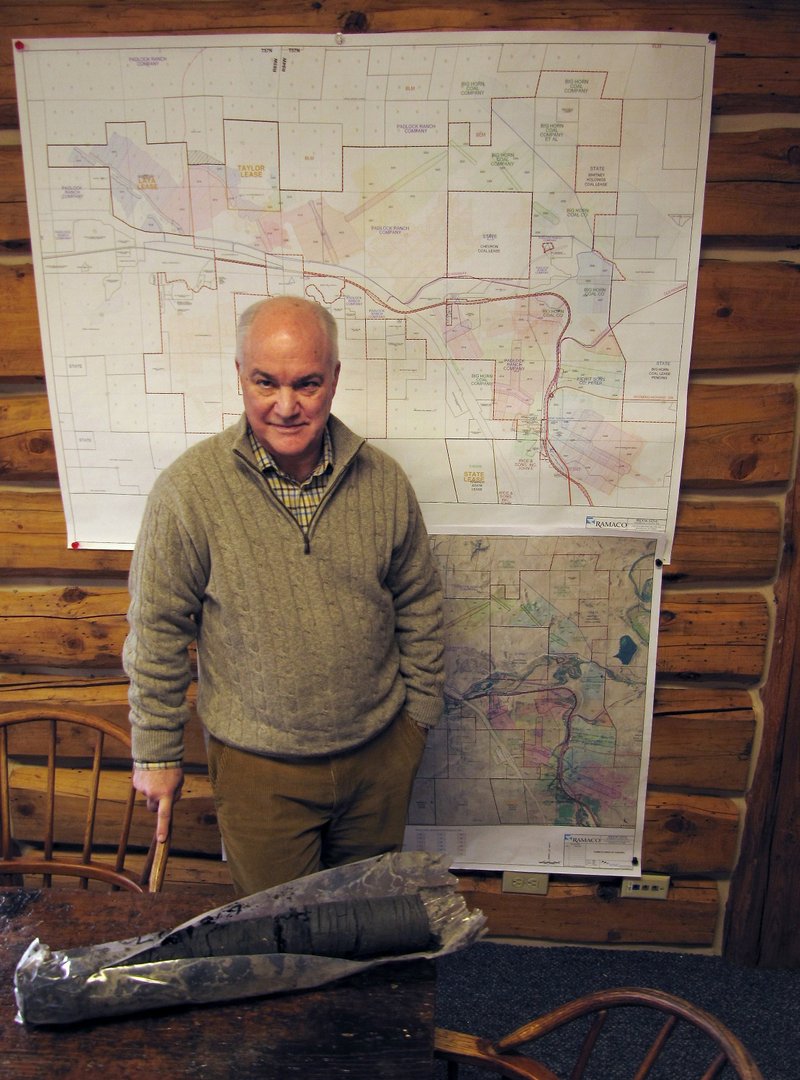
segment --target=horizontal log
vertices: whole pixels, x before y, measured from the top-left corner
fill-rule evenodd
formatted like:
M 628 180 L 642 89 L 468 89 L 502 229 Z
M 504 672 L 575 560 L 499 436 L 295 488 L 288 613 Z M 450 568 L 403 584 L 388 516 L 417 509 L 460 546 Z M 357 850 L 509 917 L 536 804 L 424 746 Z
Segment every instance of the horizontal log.
M 748 781 L 750 758 L 756 727 L 755 712 L 750 694 L 744 690 L 657 688 L 654 702 L 648 776 L 648 786 L 686 790 L 744 792 Z
M 794 387 L 788 382 L 717 383 L 707 384 L 691 381 L 688 389 L 686 431 L 682 477 L 683 487 L 701 490 L 745 490 L 752 487 L 787 483 L 792 474 L 796 400 Z M 25 394 L 0 397 L 0 479 L 11 481 L 57 479 L 57 468 L 47 400 L 44 394 Z
M 108 676 L 104 678 L 87 677 L 81 673 L 61 674 L 31 674 L 24 672 L 17 673 L 0 670 L 0 709 L 6 710 L 38 705 L 72 708 L 101 713 L 107 712 L 109 718 L 118 722 L 128 714 L 119 712 L 127 701 L 127 681 L 124 676 Z
M 733 799 L 716 796 L 647 792 L 643 840 L 642 865 L 646 870 L 680 876 L 703 875 L 729 875 L 735 865 L 739 822 L 739 811 Z
M 755 241 L 794 246 L 800 238 L 800 185 L 795 183 L 749 182 L 711 182 L 706 185 L 703 211 L 702 234 L 704 239 L 736 237 L 740 241 Z
M 0 589 L 0 665 L 19 667 L 35 666 L 80 669 L 120 670 L 120 656 L 127 629 L 127 589 L 96 586 L 60 588 Z M 766 600 L 760 593 L 686 593 L 663 590 L 657 660 L 657 673 L 685 679 L 702 677 L 752 683 L 762 675 L 769 622 Z
M 741 490 L 759 486 L 787 484 L 791 478 L 793 465 L 796 394 L 793 385 L 787 382 L 754 382 L 750 385 L 692 382 L 687 396 L 686 437 L 681 477 L 682 490 Z
M 785 365 L 796 368 L 800 362 L 800 265 L 763 262 L 747 263 L 718 260 L 702 260 L 699 269 L 691 363 L 693 372 L 730 369 L 752 369 Z
M 735 854 L 738 817 L 736 806 L 731 799 L 711 796 L 649 793 L 646 799 L 642 864 L 650 870 L 687 876 L 698 874 L 710 875 L 731 871 Z M 197 855 L 219 855 L 220 843 L 213 797 L 208 776 L 188 775 L 174 810 L 172 849 Z M 46 818 L 46 767 L 14 762 L 11 776 L 12 830 L 15 840 L 33 842 L 43 835 Z M 57 769 L 56 819 L 58 828 L 56 841 L 63 844 L 80 844 L 84 836 L 86 799 L 90 790 L 91 772 L 86 768 Z M 130 788 L 130 770 L 123 769 L 102 774 L 95 837 L 99 845 L 113 845 L 118 841 L 121 810 Z M 139 803 L 131 834 L 131 847 L 147 848 L 153 835 L 153 818 Z
M 4 727 L 8 756 L 20 762 L 29 760 L 42 762 L 48 758 L 53 727 L 49 719 L 38 720 L 34 718 Z M 57 752 L 59 761 L 76 769 L 90 767 L 95 753 L 98 734 L 97 730 L 83 726 L 78 722 L 71 723 L 69 716 L 61 715 L 57 727 Z M 125 740 L 129 733 L 128 724 L 118 724 L 120 738 L 104 733 L 102 744 L 102 756 L 105 767 L 130 769 L 131 755 L 129 745 Z M 79 710 L 84 714 L 89 710 Z
M 0 204 L 26 204 L 26 191 L 23 164 L 23 153 L 21 145 L 13 144 L 0 144 Z
M 663 583 L 734 582 L 770 580 L 776 573 L 782 545 L 782 525 L 780 508 L 776 503 L 765 500 L 711 500 L 695 501 L 683 498 L 678 505 L 675 534 L 670 562 L 663 567 Z
M 227 863 L 221 858 L 185 855 L 172 851 L 169 856 L 161 891 L 197 894 L 197 915 L 227 903 L 236 898 Z M 131 850 L 125 861 L 125 869 L 136 879 L 140 881 L 144 866 L 145 853 Z M 113 867 L 115 858 L 109 853 L 97 852 L 92 861 L 98 864 Z M 41 877 L 23 876 L 21 883 L 25 888 L 34 889 L 40 887 Z M 107 892 L 108 886 L 102 883 L 89 881 L 88 891 Z M 38 855 L 42 850 L 35 845 L 30 845 L 30 850 Z
M 205 907 L 198 907 L 196 914 L 200 914 L 214 906 L 220 906 L 234 899 L 235 893 L 227 863 L 220 857 L 206 857 L 180 854 L 172 850 L 168 858 L 162 891 L 168 892 L 192 890 L 202 894 Z M 126 865 L 137 877 L 141 876 L 145 857 L 143 853 L 132 852 L 126 861 Z M 99 855 L 96 861 L 110 863 L 114 860 Z
M 753 716 L 737 715 L 721 723 L 715 715 L 706 721 L 693 717 L 654 717 L 649 768 L 649 783 L 663 787 L 672 786 L 685 790 L 704 791 L 720 791 L 744 793 L 747 787 L 755 727 Z
M 190 776 L 185 777 L 180 799 L 174 804 L 171 850 L 220 857 L 221 846 L 213 798 L 207 776 Z M 44 766 L 13 763 L 10 777 L 12 836 L 19 842 L 35 842 L 44 835 L 47 809 L 46 791 L 47 773 Z M 90 790 L 91 775 L 89 770 L 67 768 L 56 771 L 56 842 L 65 845 L 82 845 L 85 826 L 86 800 Z M 129 770 L 105 771 L 100 780 L 98 808 L 95 829 L 95 842 L 99 845 L 112 846 L 118 843 L 122 808 L 130 790 L 131 776 Z M 153 814 L 148 812 L 142 799 L 137 801 L 130 837 L 130 847 L 146 850 L 151 844 L 155 822 Z
M 9 731 L 9 754 L 21 761 L 45 758 L 48 750 L 48 730 L 44 722 L 31 721 L 23 726 Z M 184 765 L 188 772 L 195 774 L 207 772 L 207 760 L 204 735 L 199 719 L 193 714 L 185 729 L 185 750 Z M 62 732 L 58 744 L 60 757 L 75 766 L 87 763 L 92 755 L 92 737 L 77 725 Z M 82 710 L 102 717 L 116 724 L 125 734 L 130 731 L 128 716 L 127 683 L 120 683 L 117 698 L 113 703 L 86 706 L 81 702 Z M 131 754 L 124 744 L 111 740 L 106 742 L 104 749 L 104 760 L 111 767 L 119 769 L 130 768 Z M 0 696 L 0 715 L 17 707 L 6 697 Z M 69 707 L 62 701 L 56 700 L 55 706 Z
M 31 229 L 26 204 L 22 202 L 0 202 L 0 250 L 5 254 L 23 252 L 29 255 L 31 249 L 30 234 Z
M 700 260 L 692 351 L 692 371 L 736 369 L 751 371 L 761 367 L 798 366 L 800 362 L 800 267 L 794 264 Z M 4 342 L 0 355 L 0 380 L 44 382 L 44 371 L 32 265 L 25 263 L 12 266 L 0 266 L 0 341 Z
M 56 666 L 80 668 L 120 669 L 120 655 L 127 628 L 125 615 L 128 604 L 128 594 L 125 588 L 99 588 L 93 589 L 71 586 L 61 589 L 0 590 L 0 664 Z
M 0 572 L 5 576 L 23 575 L 81 577 L 117 577 L 126 581 L 132 554 L 128 551 L 73 549 L 67 545 L 66 525 L 61 495 L 57 489 L 16 488 L 0 488 Z
M 552 880 L 546 896 L 503 893 L 500 874 L 476 875 L 458 871 L 458 889 L 470 908 L 480 909 L 486 917 L 489 932 L 494 935 L 586 944 L 640 944 L 683 946 L 708 946 L 713 943 L 720 902 L 716 884 L 712 881 L 674 880 L 666 901 L 620 898 L 617 887 L 608 883 Z
M 16 673 L 0 670 L 0 708 L 20 708 L 38 704 L 46 705 L 72 707 L 88 711 L 100 711 L 107 709 L 112 713 L 122 703 L 126 701 L 127 681 L 124 676 L 109 675 L 103 678 L 88 677 L 81 673 L 67 674 L 32 674 L 25 672 Z
M 755 684 L 763 674 L 769 629 L 769 607 L 764 595 L 757 592 L 725 593 L 691 593 L 664 589 L 660 611 L 657 660 L 657 674 L 678 679 L 719 679 L 734 683 Z
M 671 561 L 664 569 L 664 582 L 677 582 L 769 580 L 774 574 L 781 547 L 781 522 L 779 506 L 769 500 L 680 501 Z M 127 580 L 131 552 L 84 549 L 73 550 L 68 546 L 61 496 L 57 490 L 10 488 L 0 488 L 0 572 L 4 577 L 59 576 L 74 578 L 118 577 Z
M 128 681 L 122 676 L 108 679 L 49 676 L 12 675 L 6 672 L 0 672 L 0 712 L 36 705 L 77 709 L 103 716 L 128 732 Z M 192 716 L 184 731 L 185 747 L 184 765 L 190 772 L 206 772 L 207 766 L 204 732 L 194 709 L 197 688 L 193 682 L 189 689 L 188 695 Z M 74 737 L 68 752 L 78 757 L 87 756 L 87 744 Z M 31 742 L 25 751 L 27 755 L 43 754 L 44 750 L 42 740 Z M 120 768 L 129 765 L 129 754 L 121 755 L 117 758 L 112 753 L 108 759 Z
M 800 180 L 800 127 L 785 127 L 731 132 L 715 132 L 709 140 L 707 179 L 715 184 L 730 181 L 767 181 L 773 183 L 797 184 Z M 800 80 L 795 72 L 796 87 L 800 90 Z M 791 65 L 797 68 L 796 61 Z
M 44 373 L 33 268 L 30 262 L 16 265 L 0 265 L 0 339 L 3 343 L 0 353 L 0 379 L 27 380 L 43 381 Z
M 714 69 L 712 104 L 712 114 L 716 116 L 750 113 L 766 114 L 797 113 L 800 109 L 800 87 L 795 54 L 787 54 L 784 58 L 749 56 L 722 56 L 718 48 Z
M 21 245 L 30 246 L 31 226 L 27 209 L 21 145 L 0 145 L 0 232 L 0 241 L 7 246 Z
M 30 395 L 0 399 L 0 478 L 21 481 L 54 478 L 55 452 L 48 402 L 45 395 Z
M 712 688 L 663 687 L 657 684 L 654 703 L 648 781 L 652 787 L 704 791 L 743 791 L 747 782 L 750 750 L 755 729 L 755 716 L 749 691 Z M 115 681 L 81 680 L 75 677 L 67 685 L 53 677 L 44 682 L 41 678 L 0 673 L 0 712 L 36 704 L 77 709 L 101 715 L 128 731 L 127 681 L 121 678 Z M 194 713 L 185 730 L 185 765 L 190 771 L 206 772 L 207 764 L 203 731 L 198 717 Z M 19 757 L 45 753 L 45 741 L 28 735 L 24 744 L 15 748 Z M 88 756 L 88 743 L 76 739 L 62 748 L 64 753 L 79 758 Z M 128 755 L 121 752 L 117 759 L 111 754 L 111 761 L 121 768 L 128 765 Z M 191 685 L 189 699 L 193 706 L 196 688 Z

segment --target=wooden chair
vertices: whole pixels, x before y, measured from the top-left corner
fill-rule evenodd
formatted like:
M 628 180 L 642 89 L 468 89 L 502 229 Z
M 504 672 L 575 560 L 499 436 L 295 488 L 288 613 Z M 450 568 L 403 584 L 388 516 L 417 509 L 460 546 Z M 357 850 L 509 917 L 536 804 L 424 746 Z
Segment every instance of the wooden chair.
M 113 769 L 116 778 L 130 776 L 130 735 L 108 720 L 81 710 L 41 708 L 16 709 L 0 715 L 0 882 L 22 884 L 23 875 L 34 876 L 49 888 L 54 877 L 78 878 L 78 887 L 87 889 L 91 880 L 138 893 L 159 891 L 163 882 L 170 842 L 158 843 L 154 834 L 140 875 L 125 869 L 137 795 L 130 781 L 124 783 L 118 804 L 121 821 L 108 836 L 108 822 L 98 823 L 98 810 L 102 797 L 102 785 L 110 783 L 109 758 L 127 761 L 127 773 Z M 77 835 L 64 839 L 63 817 L 73 818 L 74 805 L 79 804 Z M 36 777 L 32 786 L 40 790 L 21 790 L 19 777 L 25 774 Z M 37 767 L 18 763 L 22 757 L 43 763 Z M 116 850 L 103 858 L 98 849 L 105 845 Z M 117 743 L 116 753 L 110 753 L 109 740 Z
M 760 1071 L 741 1041 L 717 1018 L 681 998 L 656 989 L 634 987 L 598 991 L 573 1000 L 525 1024 L 495 1041 L 441 1028 L 436 1028 L 435 1056 L 447 1062 L 447 1080 L 457 1080 L 460 1064 L 475 1066 L 501 1076 L 534 1080 L 630 1080 L 661 1077 L 707 1080 L 737 1077 L 741 1080 L 764 1080 Z M 640 1021 L 633 1025 L 633 1007 L 654 1013 L 646 1039 L 639 1037 Z M 553 1065 L 558 1071 L 526 1054 L 532 1043 L 534 1052 L 551 1062 L 569 1059 L 569 1066 Z M 561 1044 L 557 1049 L 553 1040 L 570 1045 L 568 1056 Z M 551 1036 L 543 1045 L 537 1042 Z

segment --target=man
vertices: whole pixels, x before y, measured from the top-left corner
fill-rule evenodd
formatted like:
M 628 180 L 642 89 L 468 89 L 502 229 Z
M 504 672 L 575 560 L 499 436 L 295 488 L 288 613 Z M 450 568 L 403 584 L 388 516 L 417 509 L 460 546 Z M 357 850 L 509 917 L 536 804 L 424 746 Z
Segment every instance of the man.
M 321 869 L 401 848 L 412 783 L 425 745 L 425 732 L 441 715 L 443 679 L 440 586 L 417 501 L 401 467 L 330 414 L 339 374 L 335 319 L 323 306 L 296 297 L 276 297 L 251 306 L 239 321 L 236 361 L 245 410 L 238 424 L 190 448 L 158 478 L 148 501 L 131 567 L 129 625 L 123 660 L 129 678 L 135 785 L 158 816 L 157 834 L 166 836 L 173 800 L 180 795 L 191 643 L 197 641 L 198 711 L 207 732 L 209 768 L 223 843 L 235 887 L 241 896 Z

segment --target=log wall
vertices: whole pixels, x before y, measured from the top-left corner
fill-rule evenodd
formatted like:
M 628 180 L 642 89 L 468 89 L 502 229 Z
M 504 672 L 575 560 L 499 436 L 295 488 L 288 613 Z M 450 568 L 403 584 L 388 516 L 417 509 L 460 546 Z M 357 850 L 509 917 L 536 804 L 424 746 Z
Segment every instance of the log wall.
M 657 660 L 658 673 L 644 843 L 644 869 L 672 875 L 667 902 L 621 899 L 609 880 L 554 878 L 546 897 L 503 894 L 498 874 L 464 874 L 460 888 L 487 913 L 493 932 L 556 941 L 719 947 L 725 895 L 736 866 L 746 795 L 762 732 L 761 689 L 771 656 L 777 576 L 785 545 L 785 503 L 794 485 L 800 321 L 800 279 L 796 251 L 800 238 L 800 124 L 794 123 L 800 100 L 800 21 L 794 0 L 759 9 L 738 0 L 684 4 L 520 3 L 368 3 L 345 15 L 328 3 L 216 2 L 41 2 L 0 4 L 0 352 L 0 710 L 44 701 L 99 711 L 126 725 L 126 688 L 119 657 L 125 630 L 127 553 L 68 549 L 58 486 L 36 310 L 11 54 L 13 37 L 159 33 L 424 31 L 478 29 L 641 29 L 717 34 L 712 128 L 680 504 L 672 562 L 665 569 Z M 190 724 L 188 762 L 193 775 L 179 810 L 168 882 L 226 885 L 197 719 Z

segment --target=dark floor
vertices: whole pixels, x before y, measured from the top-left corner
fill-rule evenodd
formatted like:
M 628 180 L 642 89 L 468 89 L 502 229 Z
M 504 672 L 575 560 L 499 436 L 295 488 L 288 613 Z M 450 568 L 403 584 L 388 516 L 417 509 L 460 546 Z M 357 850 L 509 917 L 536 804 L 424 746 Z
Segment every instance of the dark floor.
M 531 946 L 481 942 L 468 949 L 437 961 L 437 1025 L 497 1038 L 539 1013 L 586 993 L 611 986 L 649 986 L 669 991 L 716 1015 L 745 1043 L 761 1069 L 765 1080 L 800 1080 L 800 970 L 773 970 L 735 967 L 719 957 L 671 952 Z M 689 1080 L 703 1069 L 692 1071 L 687 1059 L 675 1057 L 664 1076 L 672 1080 Z M 619 1080 L 632 1074 L 616 1062 L 595 1075 L 603 1080 Z M 462 1080 L 488 1076 L 486 1072 L 461 1068 Z M 629 1012 L 630 1023 L 641 1019 Z M 442 1066 L 436 1076 L 445 1076 Z

